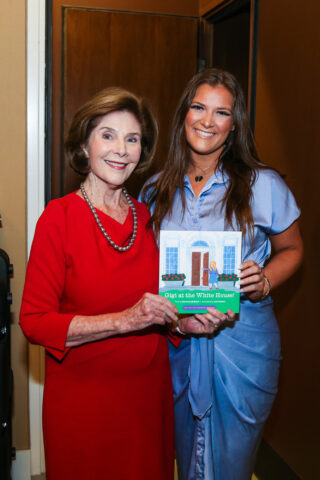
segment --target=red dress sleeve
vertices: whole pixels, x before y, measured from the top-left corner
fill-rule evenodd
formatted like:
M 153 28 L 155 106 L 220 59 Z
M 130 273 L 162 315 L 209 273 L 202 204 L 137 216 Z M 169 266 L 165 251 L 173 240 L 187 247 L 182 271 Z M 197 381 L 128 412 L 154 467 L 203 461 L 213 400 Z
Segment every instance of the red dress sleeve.
M 58 360 L 62 360 L 70 348 L 65 346 L 68 329 L 74 314 L 60 312 L 60 300 L 63 294 L 66 268 L 65 241 L 65 216 L 63 206 L 57 201 L 51 201 L 38 221 L 27 268 L 25 284 L 20 314 L 20 324 L 23 331 L 30 342 L 44 346 L 46 350 Z

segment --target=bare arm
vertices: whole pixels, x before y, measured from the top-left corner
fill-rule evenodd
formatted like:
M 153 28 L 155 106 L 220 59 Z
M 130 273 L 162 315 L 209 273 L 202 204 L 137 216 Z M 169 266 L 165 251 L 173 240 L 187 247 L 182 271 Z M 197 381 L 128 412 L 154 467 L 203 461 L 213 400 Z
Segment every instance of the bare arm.
M 270 238 L 274 254 L 272 258 L 263 270 L 253 260 L 248 260 L 241 265 L 241 291 L 247 294 L 252 301 L 257 300 L 266 293 L 268 286 L 265 281 L 264 275 L 268 278 L 272 289 L 280 285 L 293 275 L 300 265 L 303 257 L 303 246 L 298 223 L 296 220 L 288 229 L 278 234 L 269 236 Z
M 72 320 L 69 326 L 67 337 L 66 346 L 69 347 L 75 346 L 116 335 L 121 335 L 144 329 L 154 324 L 163 325 L 177 320 L 177 308 L 166 298 L 150 293 L 145 293 L 139 301 L 133 306 L 121 312 L 91 316 L 86 316 L 76 315 Z

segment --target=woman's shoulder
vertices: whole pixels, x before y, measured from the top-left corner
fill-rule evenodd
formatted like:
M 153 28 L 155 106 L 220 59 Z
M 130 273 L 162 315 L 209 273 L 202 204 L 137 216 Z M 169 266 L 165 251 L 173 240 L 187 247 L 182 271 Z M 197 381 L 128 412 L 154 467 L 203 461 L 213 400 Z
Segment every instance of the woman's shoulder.
M 161 171 L 155 174 L 150 177 L 149 178 L 145 183 L 144 186 L 152 183 L 156 181 L 160 176 L 163 172 Z
M 161 175 L 162 172 L 158 172 L 147 179 L 147 180 L 144 184 L 141 191 L 143 191 L 146 187 L 150 186 L 150 187 L 158 180 Z
M 152 193 L 152 186 L 158 179 L 161 174 L 161 172 L 160 172 L 151 176 L 144 184 L 139 194 L 138 199 L 141 203 L 144 199 L 146 202 Z
M 77 196 L 75 192 L 73 192 L 63 197 L 51 200 L 49 202 L 42 213 L 38 220 L 38 224 L 55 223 L 65 222 L 65 217 L 67 216 L 71 206 L 73 206 L 77 201 Z
M 262 168 L 264 169 L 259 169 L 255 171 L 256 175 L 255 181 L 253 186 L 253 190 L 263 188 L 266 192 L 269 188 L 270 191 L 276 191 L 286 193 L 289 189 L 289 188 L 282 176 L 275 170 L 271 168 Z
M 257 171 L 256 180 L 253 186 L 252 191 L 253 195 L 252 200 L 253 213 L 255 218 L 262 217 L 269 218 L 270 224 L 270 233 L 279 233 L 287 228 L 299 217 L 300 211 L 293 194 L 284 180 L 279 173 L 271 169 L 261 169 Z
M 255 170 L 256 176 L 256 182 L 271 182 L 275 180 L 280 180 L 281 182 L 282 178 L 281 175 L 275 170 L 271 168 L 267 167 Z

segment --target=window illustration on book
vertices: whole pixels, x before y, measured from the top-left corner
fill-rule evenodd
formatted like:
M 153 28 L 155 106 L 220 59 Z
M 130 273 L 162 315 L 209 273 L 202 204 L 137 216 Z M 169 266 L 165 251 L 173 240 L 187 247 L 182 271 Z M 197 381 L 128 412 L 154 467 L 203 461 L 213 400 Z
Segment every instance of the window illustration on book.
M 216 308 L 225 313 L 229 308 L 238 314 L 240 300 L 239 267 L 241 263 L 241 232 L 229 231 L 162 231 L 160 233 L 160 258 L 159 281 L 159 294 L 166 297 L 176 305 L 180 314 L 205 313 L 208 306 Z

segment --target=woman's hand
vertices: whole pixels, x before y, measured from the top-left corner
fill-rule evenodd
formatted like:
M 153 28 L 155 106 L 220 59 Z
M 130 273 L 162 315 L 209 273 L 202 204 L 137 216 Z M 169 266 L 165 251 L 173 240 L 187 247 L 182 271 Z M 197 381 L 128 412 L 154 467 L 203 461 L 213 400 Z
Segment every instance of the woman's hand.
M 266 294 L 269 288 L 267 283 L 262 269 L 257 263 L 252 260 L 248 260 L 240 265 L 241 274 L 240 272 L 240 282 L 241 292 L 246 294 L 250 300 L 255 301 L 259 300 L 262 296 Z
M 233 322 L 235 319 L 235 313 L 229 309 L 226 314 L 214 308 L 208 307 L 208 312 L 204 314 L 194 314 L 193 316 L 181 317 L 178 322 L 179 328 L 182 333 L 189 334 L 197 335 L 204 334 L 208 335 L 212 334 L 227 322 Z
M 270 290 L 270 284 L 273 289 L 280 285 L 290 277 L 298 268 L 301 263 L 303 254 L 303 245 L 300 233 L 298 222 L 296 221 L 284 231 L 278 234 L 270 235 L 270 238 L 273 252 L 273 256 L 262 271 L 261 267 L 252 260 L 248 260 L 240 265 L 241 272 L 240 277 L 241 292 L 246 293 L 250 300 L 257 301 Z M 270 283 L 265 280 L 264 272 Z
M 177 307 L 164 297 L 146 292 L 137 303 L 124 311 L 93 316 L 86 316 L 76 315 L 71 321 L 67 335 L 66 347 L 71 347 L 117 335 L 121 335 L 141 330 L 155 324 L 162 325 L 173 322 L 178 320 L 177 311 Z
M 119 333 L 127 333 L 132 331 L 141 330 L 155 324 L 162 325 L 173 322 L 178 320 L 177 313 L 177 307 L 166 298 L 155 294 L 145 293 L 139 301 L 133 306 L 122 313 L 119 319 L 119 324 L 115 327 L 119 328 Z

